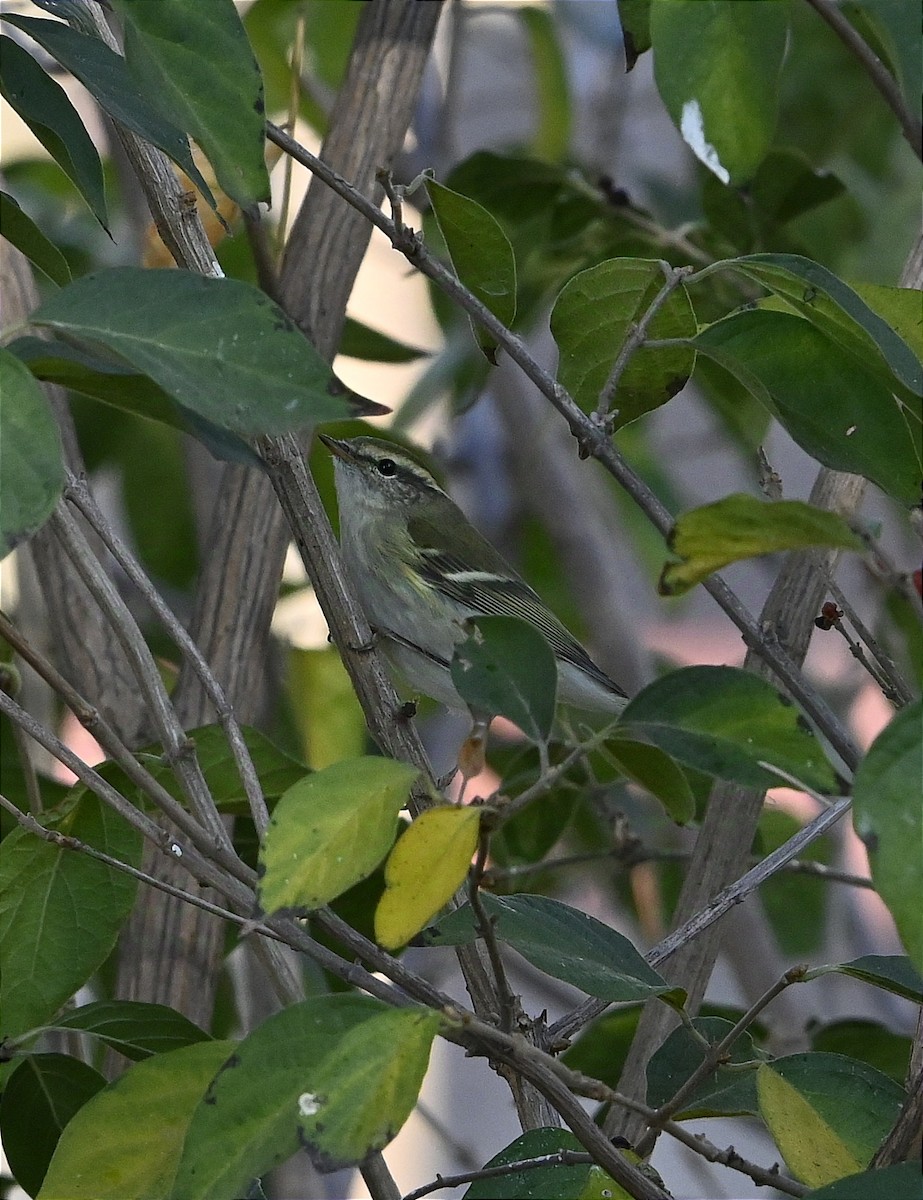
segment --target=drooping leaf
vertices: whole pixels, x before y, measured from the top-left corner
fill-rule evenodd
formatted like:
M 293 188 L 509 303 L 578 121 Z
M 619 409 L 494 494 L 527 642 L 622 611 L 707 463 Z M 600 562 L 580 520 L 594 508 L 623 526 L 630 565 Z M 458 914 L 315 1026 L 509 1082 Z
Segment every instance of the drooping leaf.
M 545 741 L 549 736 L 554 717 L 557 682 L 557 671 L 554 654 L 544 636 L 524 620 L 502 616 L 482 616 L 472 620 L 473 629 L 467 638 L 456 646 L 451 668 L 453 683 L 472 713 L 507 716 L 533 741 Z
M 515 949 L 537 968 L 598 998 L 613 1002 L 641 1002 L 659 995 L 670 1004 L 682 1004 L 685 994 L 681 989 L 672 988 L 644 959 L 628 939 L 589 915 L 550 898 L 522 893 L 501 897 L 484 893 L 481 902 L 494 927 L 497 937 Z M 468 905 L 442 919 L 425 933 L 425 942 L 430 945 L 457 944 L 472 940 L 478 934 Z
M 609 260 L 577 273 L 560 292 L 551 315 L 551 329 L 560 351 L 558 374 L 559 379 L 586 413 L 594 410 L 619 353 L 635 324 L 642 318 L 666 280 L 659 262 L 647 259 L 623 258 Z M 665 348 L 641 347 L 633 353 L 622 374 L 612 403 L 616 429 L 664 404 L 686 384 L 696 359 L 692 345 Z M 684 285 L 678 285 L 647 326 L 647 338 L 655 340 L 695 337 L 696 320 Z
M 30 36 L 86 87 L 113 119 L 118 121 L 131 131 L 159 148 L 182 169 L 210 204 L 214 207 L 212 194 L 194 162 L 185 134 L 150 105 L 122 58 L 97 38 L 80 32 L 59 21 L 51 21 L 13 13 L 4 13 L 3 18 Z
M 174 1196 L 173 1183 L 190 1120 L 208 1085 L 236 1045 L 228 1041 L 208 1041 L 153 1056 L 134 1065 L 85 1104 L 64 1129 L 37 1200 L 124 1200 L 128 1196 L 154 1200 L 169 1200 Z
M 665 565 L 657 588 L 662 595 L 681 595 L 713 573 L 732 562 L 765 554 L 820 545 L 862 550 L 862 543 L 840 516 L 799 501 L 765 502 L 745 493 L 738 493 L 683 514 L 677 520 L 668 540 L 669 548 L 683 560 Z
M 216 1076 L 193 1113 L 170 1200 L 211 1200 L 244 1194 L 252 1180 L 305 1147 L 322 1171 L 356 1163 L 391 1140 L 415 1105 L 440 1017 L 434 1012 L 413 1008 L 393 1010 L 368 997 L 345 994 L 312 998 L 271 1016 L 243 1041 Z
M 82 277 L 44 302 L 31 319 L 94 348 L 102 346 L 147 375 L 185 407 L 225 429 L 244 434 L 278 435 L 320 422 L 354 416 L 363 403 L 335 379 L 329 367 L 283 311 L 260 290 L 237 279 L 212 279 L 184 270 L 147 270 L 127 267 L 107 269 Z
M 95 147 L 80 117 L 64 90 L 36 61 L 30 54 L 13 39 L 3 36 L 0 40 L 0 93 L 27 124 L 40 142 L 72 181 L 104 229 L 109 227 L 102 166 Z
M 112 360 L 92 355 L 62 341 L 25 336 L 9 343 L 8 350 L 26 363 L 36 378 L 65 387 L 122 411 L 190 434 L 202 443 L 216 459 L 264 469 L 263 462 L 243 439 L 178 403 L 150 378 Z
M 743 183 L 752 177 L 772 142 L 777 117 L 778 79 L 786 48 L 788 17 L 787 5 L 779 0 L 767 0 L 758 4 L 702 3 L 698 0 L 672 0 L 651 5 L 650 18 L 656 84 L 668 111 L 691 151 L 724 182 Z
M 535 1169 L 513 1170 L 506 1174 L 475 1180 L 464 1194 L 463 1200 L 520 1200 L 524 1197 L 540 1197 L 544 1200 L 599 1200 L 605 1197 L 615 1200 L 628 1200 L 628 1195 L 605 1171 L 591 1163 L 572 1165 L 550 1163 Z M 485 1163 L 485 1169 L 510 1165 L 550 1156 L 562 1150 L 581 1152 L 584 1147 L 569 1130 L 548 1127 L 528 1130 Z
M 516 313 L 516 267 L 512 247 L 500 226 L 487 210 L 475 201 L 431 179 L 426 179 L 426 186 L 430 201 L 455 270 L 462 283 L 507 327 L 511 325 Z M 474 323 L 474 331 L 479 346 L 490 362 L 496 362 L 497 342 L 485 329 Z
M 399 810 L 406 805 L 411 787 L 419 772 L 410 765 L 377 756 L 344 760 L 304 777 L 282 795 L 272 814 L 260 857 L 263 870 L 259 893 L 261 905 L 268 914 L 286 907 L 319 908 L 371 873 L 388 852 L 394 840 Z
M 4 238 L 24 254 L 31 262 L 54 282 L 62 286 L 70 281 L 71 273 L 65 257 L 21 207 L 13 197 L 0 190 L 0 230 Z M 7 42 L 11 39 L 0 39 Z
M 190 135 L 207 155 L 222 190 L 245 209 L 271 198 L 263 150 L 264 118 L 262 79 L 233 0 L 218 0 L 190 5 L 183 0 L 160 0 L 154 5 L 142 0 L 113 0 L 114 7 L 124 22 L 125 54 L 129 69 L 148 95 L 156 98 L 157 107 L 179 128 Z
M 35 379 L 19 359 L 6 350 L 0 348 L 0 390 L 4 398 L 0 412 L 0 559 L 42 525 L 54 508 L 64 484 L 64 473 L 61 444 L 57 426 L 47 401 Z
M 761 760 L 787 771 L 809 786 L 826 792 L 834 787 L 834 773 L 819 744 L 792 703 L 763 680 L 741 669 L 716 666 L 698 666 L 671 672 L 654 682 L 633 698 L 620 718 L 620 733 L 650 741 L 681 762 L 719 778 L 731 779 L 749 786 L 766 787 L 779 784 L 777 778 L 758 765 Z
M 416 818 L 398 841 L 385 864 L 385 891 L 376 909 L 374 921 L 376 940 L 387 949 L 395 949 L 407 943 L 449 900 L 465 878 L 477 845 L 481 813 L 474 807 L 443 806 L 426 810 Z
M 16 1180 L 31 1196 L 38 1193 L 63 1129 L 84 1104 L 105 1086 L 106 1080 L 100 1073 L 79 1059 L 60 1053 L 29 1054 L 15 1069 L 5 1084 L 0 1100 L 0 1131 L 5 1155 Z
M 810 969 L 807 974 L 808 979 L 832 972 L 836 972 L 855 978 L 919 1004 L 923 1004 L 923 978 L 908 957 L 897 955 L 866 955 L 842 964 L 825 965 Z
M 863 475 L 901 502 L 914 503 L 918 496 L 921 467 L 918 430 L 911 426 L 912 415 L 899 403 L 886 383 L 807 320 L 786 312 L 758 311 L 739 312 L 703 329 L 695 339 L 695 346 L 732 373 L 775 414 L 794 440 L 806 451 L 830 468 Z
M 6 837 L 0 871 L 0 956 L 4 965 L 0 985 L 3 1036 L 13 1036 L 48 1021 L 55 1012 L 105 961 L 134 902 L 138 881 L 82 853 L 52 845 L 19 827 Z M 140 866 L 141 836 L 119 816 L 86 791 L 71 798 L 42 818 L 63 834 L 71 836 L 131 865 Z
M 923 971 L 923 912 L 919 900 L 923 887 L 923 814 L 920 801 L 920 781 L 923 776 L 923 745 L 920 734 L 923 706 L 917 701 L 901 710 L 877 738 L 860 764 L 855 777 L 853 819 L 855 828 L 868 850 L 872 877 L 876 888 L 892 914 L 909 957 L 918 971 Z

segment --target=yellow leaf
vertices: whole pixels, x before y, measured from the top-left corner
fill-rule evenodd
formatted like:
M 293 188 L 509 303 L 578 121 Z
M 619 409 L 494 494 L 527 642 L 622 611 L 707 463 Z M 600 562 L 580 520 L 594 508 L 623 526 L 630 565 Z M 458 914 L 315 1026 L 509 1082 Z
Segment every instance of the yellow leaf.
M 761 1114 L 786 1162 L 797 1178 L 812 1188 L 818 1188 L 843 1177 L 862 1171 L 866 1164 L 859 1161 L 844 1142 L 803 1094 L 770 1067 L 764 1064 L 757 1070 L 757 1090 Z
M 431 809 L 421 814 L 398 841 L 385 864 L 385 892 L 377 907 L 374 920 L 376 938 L 381 945 L 389 949 L 395 949 L 405 944 L 444 906 L 464 879 L 477 845 L 480 815 L 476 808 L 447 806 Z

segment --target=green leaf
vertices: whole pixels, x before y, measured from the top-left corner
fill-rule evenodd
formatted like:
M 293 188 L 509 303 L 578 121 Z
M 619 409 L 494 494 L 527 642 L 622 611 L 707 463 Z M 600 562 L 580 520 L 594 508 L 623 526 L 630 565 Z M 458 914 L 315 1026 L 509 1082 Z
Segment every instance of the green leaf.
M 249 812 L 245 791 L 237 764 L 223 728 L 218 725 L 208 725 L 189 730 L 188 735 L 195 743 L 197 759 L 216 804 L 225 811 Z M 303 763 L 279 748 L 259 730 L 249 726 L 241 726 L 241 732 L 254 766 L 264 796 L 268 801 L 278 798 L 304 775 L 307 769 Z M 182 794 L 177 790 L 177 798 Z
M 881 1072 L 898 1084 L 902 1086 L 907 1075 L 913 1042 L 909 1036 L 896 1033 L 875 1021 L 859 1019 L 841 1019 L 822 1025 L 811 1024 L 810 1033 L 810 1048 L 815 1051 L 838 1054 L 859 1060 Z
M 656 746 L 622 737 L 617 733 L 604 744 L 608 754 L 624 774 L 660 800 L 671 820 L 683 826 L 695 817 L 695 799 L 686 776 L 673 760 Z
M 483 616 L 470 620 L 474 630 L 456 646 L 451 667 L 453 685 L 474 714 L 503 715 L 512 721 L 533 741 L 545 741 L 549 736 L 554 717 L 557 682 L 557 671 L 554 654 L 544 636 L 526 621 L 511 617 Z
M 816 168 L 802 151 L 786 147 L 771 149 L 759 166 L 751 182 L 741 189 L 723 183 L 713 174 L 704 171 L 701 198 L 703 210 L 709 224 L 741 252 L 747 252 L 759 246 L 791 240 L 784 228 L 793 219 L 845 193 L 844 184 L 828 170 Z
M 656 84 L 667 110 L 694 154 L 725 183 L 742 184 L 752 177 L 772 142 L 777 116 L 778 80 L 785 52 L 788 27 L 788 7 L 780 0 L 765 0 L 761 3 L 703 3 L 699 0 L 672 0 L 652 5 L 650 16 Z
M 617 0 L 619 18 L 622 30 L 626 61 L 626 71 L 632 70 L 641 54 L 651 48 L 650 15 L 652 0 Z
M 685 995 L 681 989 L 673 988 L 648 964 L 628 939 L 589 915 L 550 898 L 522 893 L 501 898 L 484 892 L 481 902 L 500 939 L 515 949 L 537 968 L 580 989 L 588 994 L 610 1002 L 642 1002 L 658 995 L 672 1005 L 682 1004 Z M 442 920 L 425 934 L 426 945 L 442 945 L 469 941 L 475 936 L 470 907 L 466 905 Z
M 853 824 L 868 851 L 872 877 L 876 888 L 892 914 L 905 949 L 917 970 L 923 971 L 923 912 L 919 900 L 923 885 L 923 814 L 920 802 L 920 781 L 923 776 L 923 743 L 920 738 L 923 705 L 918 700 L 899 712 L 873 743 L 855 774 Z
M 232 0 L 218 0 L 190 5 L 184 0 L 159 0 L 155 5 L 143 0 L 113 0 L 113 6 L 124 22 L 125 56 L 130 70 L 148 96 L 156 97 L 157 106 L 169 120 L 193 138 L 208 158 L 222 190 L 243 209 L 270 200 L 269 180 L 264 159 L 264 111 L 262 82 L 257 64 Z
M 757 1110 L 754 1072 L 735 1069 L 726 1064 L 752 1063 L 757 1055 L 750 1034 L 745 1034 L 732 1045 L 728 1059 L 704 1078 L 676 1115 L 675 1119 L 683 1120 L 705 1117 L 748 1114 Z M 666 1104 L 701 1064 L 705 1056 L 704 1044 L 683 1026 L 673 1031 L 651 1057 L 647 1069 L 647 1102 L 655 1108 Z M 712 1045 L 716 1045 L 734 1028 L 731 1021 L 715 1017 L 698 1017 L 693 1020 L 694 1029 Z
M 212 279 L 184 270 L 147 270 L 127 267 L 107 269 L 82 277 L 47 300 L 33 313 L 32 320 L 96 348 L 101 346 L 131 363 L 181 404 L 223 428 L 247 435 L 278 435 L 321 422 L 356 415 L 356 406 L 320 355 L 279 307 L 257 288 L 236 279 Z
M 550 12 L 541 8 L 526 6 L 515 11 L 525 28 L 530 47 L 538 105 L 537 126 L 532 145 L 537 158 L 559 161 L 566 157 L 569 147 L 572 117 L 566 65 L 556 31 L 555 22 Z
M 822 1053 L 806 1053 L 778 1059 L 757 1069 L 757 1088 L 761 1113 L 792 1171 L 804 1182 L 815 1187 L 856 1170 L 867 1164 L 898 1116 L 905 1096 L 902 1088 L 867 1064 L 838 1055 Z
M 659 261 L 646 259 L 614 258 L 578 273 L 562 289 L 551 313 L 551 329 L 560 351 L 558 378 L 585 412 L 594 410 L 618 355 L 635 324 L 641 319 L 666 281 Z M 695 352 L 691 345 L 660 349 L 643 346 L 634 352 L 621 376 L 614 400 L 615 429 L 664 404 L 684 386 L 694 366 Z M 693 338 L 696 330 L 695 317 L 684 285 L 675 289 L 648 325 L 649 339 Z
M 111 360 L 96 357 L 64 342 L 27 336 L 15 340 L 6 348 L 29 366 L 31 373 L 41 380 L 58 384 L 122 411 L 190 434 L 202 443 L 216 459 L 264 469 L 262 461 L 244 440 L 178 403 L 151 379 Z
M 0 984 L 3 1036 L 14 1036 L 48 1020 L 109 956 L 122 924 L 133 906 L 138 881 L 77 851 L 55 846 L 18 827 L 6 837 L 0 871 L 0 959 L 5 963 Z M 131 865 L 140 866 L 141 835 L 90 793 L 77 794 L 41 819 L 48 825 Z
M 62 87 L 46 73 L 31 55 L 13 39 L 3 36 L 0 40 L 0 94 L 28 125 L 36 137 L 74 184 L 103 228 L 109 230 L 102 165 L 95 147 L 79 115 Z
M 15 1069 L 6 1081 L 0 1100 L 0 1131 L 5 1155 L 14 1177 L 21 1187 L 31 1195 L 38 1193 L 63 1130 L 75 1114 L 107 1084 L 100 1073 L 78 1059 L 58 1053 L 28 1055 Z
M 847 1176 L 825 1186 L 807 1192 L 803 1200 L 920 1200 L 920 1165 L 913 1162 L 904 1162 L 886 1167 Z
M 380 756 L 344 760 L 300 779 L 282 795 L 274 810 L 259 858 L 263 869 L 259 892 L 261 905 L 268 914 L 287 907 L 319 908 L 371 873 L 394 843 L 398 813 L 406 804 L 418 769 Z
M 213 208 L 214 198 L 194 162 L 185 134 L 148 103 L 122 57 L 97 38 L 79 32 L 62 23 L 4 12 L 3 18 L 30 36 L 87 88 L 111 117 L 139 136 L 159 148 L 182 169 Z
M 244 1040 L 213 1081 L 193 1116 L 170 1200 L 215 1200 L 244 1194 L 254 1178 L 287 1159 L 303 1145 L 322 1171 L 355 1164 L 391 1140 L 414 1107 L 440 1019 L 438 1014 L 415 1008 L 391 1009 L 367 997 L 347 994 L 318 997 L 292 1006 L 272 1016 Z
M 344 325 L 337 354 L 368 361 L 399 364 L 411 362 L 430 356 L 433 352 L 403 343 L 348 316 Z
M 731 372 L 775 414 L 795 441 L 808 453 L 830 468 L 862 475 L 902 502 L 914 503 L 918 497 L 921 462 L 915 418 L 899 404 L 888 386 L 811 323 L 790 313 L 758 310 L 737 313 L 703 329 L 695 339 L 695 346 Z
M 747 494 L 738 493 L 683 514 L 677 520 L 668 538 L 668 547 L 684 561 L 665 565 L 657 588 L 662 595 L 681 595 L 716 571 L 733 562 L 766 554 L 821 545 L 862 551 L 863 544 L 840 516 L 799 501 L 766 502 Z
M 475 201 L 431 179 L 426 179 L 426 189 L 455 271 L 462 283 L 507 327 L 511 325 L 516 313 L 516 266 L 512 248 L 501 227 L 488 211 Z M 475 322 L 474 331 L 478 345 L 491 363 L 495 363 L 498 342 Z
M 478 807 L 446 805 L 431 808 L 419 814 L 398 840 L 385 865 L 384 877 L 385 889 L 375 909 L 374 926 L 376 940 L 387 949 L 395 950 L 409 942 L 435 914 L 445 906 L 465 879 L 478 844 L 481 811 Z
M 190 1121 L 209 1083 L 233 1050 L 233 1041 L 209 1041 L 154 1056 L 135 1064 L 86 1103 L 64 1129 L 37 1200 L 166 1200 L 173 1198 L 173 1182 Z
M 96 1038 L 133 1061 L 140 1061 L 152 1055 L 169 1051 L 210 1039 L 210 1035 L 179 1012 L 164 1005 L 134 1001 L 109 1000 L 92 1002 L 65 1013 L 45 1029 L 64 1030 L 78 1030 Z
M 836 972 L 855 978 L 919 1004 L 923 1004 L 923 978 L 908 957 L 899 955 L 887 956 L 867 955 L 842 964 L 827 965 L 811 968 L 805 978 L 810 979 L 832 972 Z
M 544 1200 L 589 1200 L 606 1196 L 618 1200 L 628 1195 L 600 1167 L 587 1163 L 576 1165 L 550 1165 L 528 1170 L 513 1171 L 494 1177 L 475 1180 L 464 1194 L 463 1200 L 519 1200 L 523 1197 L 540 1197 Z M 517 1138 L 487 1162 L 485 1168 L 494 1168 L 551 1155 L 563 1150 L 581 1152 L 585 1148 L 569 1130 L 547 1127 L 530 1130 Z
M 4 238 L 24 254 L 31 262 L 54 282 L 60 285 L 68 283 L 71 278 L 70 269 L 64 256 L 20 206 L 16 200 L 5 192 L 0 191 L 0 230 Z M 0 42 L 10 40 L 0 38 Z
M 64 472 L 59 432 L 47 400 L 30 372 L 18 359 L 6 350 L 0 349 L 0 391 L 4 399 L 0 413 L 0 558 L 40 528 L 55 507 L 64 485 Z
M 875 294 L 878 303 L 885 303 L 885 315 L 880 315 L 876 304 L 865 298 L 822 265 L 800 255 L 788 254 L 757 254 L 731 260 L 722 265 L 747 276 L 782 298 L 821 331 L 891 386 L 897 381 L 914 397 L 918 397 L 923 389 L 923 366 L 905 337 L 890 322 L 900 313 L 904 327 L 920 329 L 919 292 L 914 289 L 886 289 L 897 294 L 885 302 L 880 292 Z
M 621 732 L 653 743 L 679 761 L 713 776 L 757 787 L 778 786 L 778 778 L 758 765 L 762 760 L 789 772 L 808 786 L 824 792 L 834 789 L 835 775 L 820 746 L 793 704 L 764 680 L 742 669 L 719 666 L 698 666 L 678 670 L 661 677 L 631 700 L 618 723 Z

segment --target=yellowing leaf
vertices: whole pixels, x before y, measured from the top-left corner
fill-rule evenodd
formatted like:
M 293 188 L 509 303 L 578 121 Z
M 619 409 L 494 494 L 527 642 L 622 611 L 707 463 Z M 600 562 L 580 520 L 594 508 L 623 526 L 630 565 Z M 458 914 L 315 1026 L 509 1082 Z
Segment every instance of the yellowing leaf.
M 670 548 L 684 561 L 666 564 L 662 572 L 658 590 L 665 595 L 682 594 L 720 568 L 738 560 L 770 553 L 819 545 L 861 550 L 861 542 L 840 516 L 799 501 L 766 502 L 740 492 L 691 511 L 678 518 L 669 540 Z
M 476 808 L 440 807 L 423 812 L 411 825 L 394 848 L 385 866 L 386 890 L 376 910 L 374 922 L 376 938 L 385 948 L 394 949 L 403 945 L 421 929 L 447 902 L 464 879 L 477 845 L 480 815 Z
M 840 1137 L 823 1118 L 806 1097 L 769 1066 L 762 1064 L 757 1071 L 757 1091 L 761 1114 L 789 1167 L 797 1178 L 812 1188 L 817 1188 L 848 1175 L 858 1173 L 866 1164 L 858 1160 Z

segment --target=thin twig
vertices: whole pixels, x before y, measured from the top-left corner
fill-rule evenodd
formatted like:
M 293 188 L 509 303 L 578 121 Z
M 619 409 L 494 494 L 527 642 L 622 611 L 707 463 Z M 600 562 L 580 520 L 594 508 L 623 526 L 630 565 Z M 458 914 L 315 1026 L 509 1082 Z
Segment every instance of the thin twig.
M 692 267 L 674 267 L 662 260 L 659 264 L 665 277 L 665 281 L 641 318 L 631 325 L 627 336 L 621 347 L 608 377 L 600 393 L 595 413 L 595 419 L 602 427 L 610 417 L 610 410 L 623 374 L 633 353 L 644 344 L 648 329 L 654 318 L 672 294 L 693 271 Z
M 858 615 L 843 592 L 828 572 L 828 587 L 837 606 L 842 610 L 878 666 L 873 670 L 870 663 L 867 668 L 882 688 L 887 698 L 902 708 L 914 700 L 914 693 L 902 675 L 894 662 Z M 845 630 L 841 628 L 841 621 L 836 621 L 833 626 L 846 637 L 851 649 L 854 644 Z M 862 658 L 852 650 L 861 663 Z
M 138 627 L 114 585 L 91 548 L 79 524 L 63 501 L 57 505 L 49 523 L 81 578 L 107 618 L 118 641 L 128 658 L 145 700 L 164 752 L 164 759 L 173 770 L 194 813 L 217 847 L 232 855 L 234 851 L 230 836 L 215 805 L 197 759 L 193 742 L 186 735 L 173 708 L 154 659 Z
M 675 524 L 672 515 L 634 471 L 604 433 L 577 405 L 567 391 L 538 364 L 519 337 L 506 328 L 442 263 L 428 254 L 417 233 L 411 230 L 398 230 L 393 221 L 341 176 L 272 123 L 267 123 L 267 136 L 325 182 L 386 235 L 398 251 L 488 330 L 526 375 L 562 415 L 581 446 L 581 453 L 593 455 L 613 475 L 654 525 L 665 537 Z M 824 699 L 805 681 L 804 676 L 776 640 L 767 633 L 717 573 L 706 580 L 703 585 L 743 634 L 744 641 L 765 660 L 791 694 L 804 708 L 846 764 L 853 769 L 861 757 L 851 737 Z
M 100 745 L 109 759 L 118 765 L 130 781 L 184 833 L 191 839 L 199 839 L 200 847 L 210 852 L 214 845 L 191 815 L 129 749 L 106 720 L 21 633 L 4 614 L 0 613 L 0 633 L 20 655 L 53 690 Z M 125 809 L 119 809 L 121 815 L 126 816 Z M 130 805 L 131 813 L 139 811 Z M 27 731 L 36 740 L 34 732 Z M 155 825 L 161 836 L 163 831 Z
M 437 1190 L 455 1187 L 481 1180 L 499 1178 L 514 1173 L 530 1171 L 547 1167 L 592 1164 L 594 1159 L 586 1152 L 563 1149 L 558 1151 L 526 1159 L 519 1159 L 504 1165 L 480 1168 L 446 1176 L 437 1175 L 436 1179 L 404 1195 L 403 1200 L 417 1200 Z
M 635 1149 L 642 1158 L 647 1158 L 653 1149 L 658 1133 L 671 1118 L 684 1107 L 703 1081 L 717 1069 L 727 1057 L 733 1046 L 771 1002 L 784 990 L 793 984 L 804 980 L 806 968 L 798 967 L 786 972 L 767 989 L 738 1020 L 723 1038 L 714 1044 L 708 1046 L 702 1060 L 670 1098 L 656 1110 L 655 1114 L 648 1122 L 648 1130 Z
M 655 968 L 688 942 L 701 934 L 767 880 L 779 872 L 807 846 L 831 828 L 851 807 L 851 797 L 840 798 L 759 863 L 722 890 L 700 911 L 654 946 L 644 957 Z M 584 1002 L 554 1023 L 548 1031 L 552 1044 L 560 1039 L 568 1040 L 581 1028 L 601 1014 L 609 1006 L 604 1001 L 593 999 Z
M 898 120 L 904 137 L 912 148 L 917 157 L 923 160 L 923 124 L 906 103 L 900 88 L 893 76 L 839 8 L 828 0 L 807 0 L 807 2 L 831 28 L 850 51 L 860 62 L 870 79 Z
M 95 530 L 189 663 L 215 710 L 217 718 L 225 734 L 241 780 L 258 835 L 262 836 L 268 823 L 269 815 L 259 778 L 240 726 L 225 693 L 198 646 L 155 588 L 137 560 L 103 515 L 85 480 L 71 476 L 65 494 Z
M 482 826 L 479 838 L 477 857 L 468 879 L 468 896 L 479 934 L 485 945 L 494 975 L 496 995 L 499 1003 L 501 1028 L 508 1032 L 512 1032 L 519 1007 L 517 999 L 510 986 L 496 936 L 495 923 L 485 911 L 480 895 L 480 887 L 489 853 L 490 836 Z
M 613 862 L 627 869 L 651 862 L 689 862 L 691 851 L 648 848 L 642 845 L 628 853 L 617 846 L 603 851 L 589 852 L 503 868 L 493 866 L 485 874 L 485 885 L 492 888 L 508 882 L 519 881 L 528 876 L 597 862 Z M 783 869 L 786 873 L 807 875 L 852 886 L 873 889 L 875 885 L 869 877 L 847 872 L 815 860 L 795 859 L 785 865 Z M 751 860 L 755 864 L 763 860 L 755 854 Z

